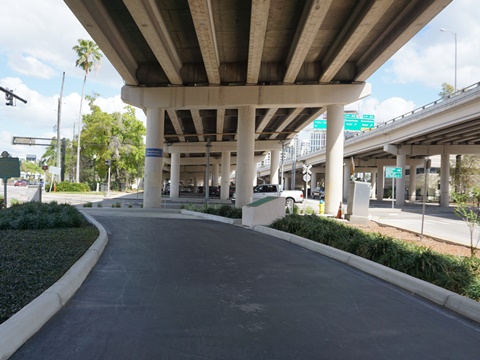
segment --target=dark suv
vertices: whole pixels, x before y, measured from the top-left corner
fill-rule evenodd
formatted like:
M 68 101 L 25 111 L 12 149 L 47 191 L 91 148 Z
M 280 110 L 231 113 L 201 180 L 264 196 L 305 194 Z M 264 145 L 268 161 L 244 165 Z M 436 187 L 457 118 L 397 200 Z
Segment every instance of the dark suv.
M 316 188 L 312 190 L 311 195 L 313 199 L 317 198 L 320 199 L 324 199 L 325 195 L 324 188 L 320 187 L 316 187 Z

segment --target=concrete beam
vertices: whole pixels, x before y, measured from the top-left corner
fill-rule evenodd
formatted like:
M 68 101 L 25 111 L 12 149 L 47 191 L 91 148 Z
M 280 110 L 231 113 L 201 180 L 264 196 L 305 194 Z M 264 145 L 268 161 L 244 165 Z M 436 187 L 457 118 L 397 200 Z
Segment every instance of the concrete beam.
M 225 109 L 221 108 L 220 107 L 217 111 L 216 123 L 217 141 L 222 141 L 222 136 L 224 123 L 225 117 Z
M 171 83 L 177 85 L 182 85 L 183 83 L 180 73 L 182 63 L 172 40 L 169 35 L 169 32 L 156 3 L 154 0 L 123 0 L 126 6 L 151 49 Z
M 298 116 L 298 114 L 302 112 L 303 110 L 303 108 L 296 108 L 291 111 L 291 112 L 285 119 L 277 128 L 276 131 L 278 132 L 282 132 L 290 122 Z M 269 137 L 272 139 L 278 138 L 281 134 L 273 134 Z
M 220 76 L 219 67 L 220 63 L 215 33 L 215 29 L 210 1 L 211 0 L 188 0 L 190 10 L 196 33 L 207 75 L 210 84 L 220 84 Z
M 278 109 L 279 108 L 270 108 L 260 121 L 259 125 L 257 126 L 255 138 L 257 138 L 261 135 L 260 134 L 273 117 Z
M 137 85 L 136 72 L 138 65 L 133 56 L 122 35 L 116 30 L 116 26 L 111 19 L 107 11 L 101 2 L 91 1 L 87 3 L 75 0 L 64 0 L 67 5 L 96 43 L 123 79 L 129 85 Z
M 206 148 L 207 142 L 195 142 L 197 143 L 170 144 L 165 146 L 165 152 L 172 153 L 178 152 L 181 153 L 206 153 Z M 255 143 L 255 147 L 254 151 L 263 151 L 278 150 L 282 148 L 281 141 L 275 140 L 256 140 Z M 227 142 L 211 142 L 210 152 L 220 152 L 227 151 L 236 152 L 237 141 L 229 141 Z
M 247 84 L 257 84 L 258 82 L 264 45 L 268 20 L 270 4 L 270 0 L 253 0 L 251 6 L 250 28 L 248 56 L 247 75 Z
M 370 33 L 372 29 L 382 17 L 382 15 L 386 12 L 393 2 L 393 0 L 377 0 L 369 3 L 370 7 L 366 9 L 363 1 L 357 2 L 358 5 L 344 26 L 339 36 L 337 36 L 334 44 L 326 55 L 325 60 L 322 64 L 325 70 L 320 78 L 320 82 L 330 82 L 362 42 Z
M 365 81 L 379 68 L 388 60 L 416 34 L 448 5 L 453 1 L 451 0 L 437 0 L 433 1 L 424 1 L 420 3 L 426 7 L 420 15 L 416 17 L 415 21 L 411 21 L 408 25 L 400 24 L 399 20 L 392 22 L 384 32 L 384 36 L 378 38 L 376 43 L 363 53 L 365 54 L 357 61 L 357 72 L 356 81 Z M 403 10 L 404 14 L 413 13 L 417 13 L 419 3 L 410 2 Z M 403 14 L 399 14 L 397 19 L 401 19 Z M 412 8 L 417 6 L 417 10 Z
M 177 134 L 180 140 L 180 141 L 184 142 L 185 140 L 185 136 L 183 136 L 183 130 L 181 126 L 180 122 L 175 110 L 173 109 L 167 109 L 167 111 L 168 115 Z
M 198 136 L 198 140 L 203 142 L 204 140 L 203 131 L 204 133 L 203 122 L 198 109 L 192 109 L 191 112 L 192 118 L 197 136 Z
M 286 61 L 287 66 L 287 70 L 284 77 L 284 83 L 294 83 L 309 51 L 316 37 L 320 27 L 332 3 L 332 0 L 316 0 L 312 1 L 307 1 L 296 33 Z
M 141 108 L 154 108 L 159 107 L 181 109 L 235 108 L 243 106 L 251 106 L 265 108 L 279 107 L 279 105 L 286 108 L 307 107 L 321 107 L 332 104 L 348 105 L 371 94 L 371 85 L 367 83 L 356 83 L 354 84 L 293 85 L 245 86 L 219 86 L 197 87 L 148 87 L 126 86 L 122 87 L 122 100 L 126 103 Z

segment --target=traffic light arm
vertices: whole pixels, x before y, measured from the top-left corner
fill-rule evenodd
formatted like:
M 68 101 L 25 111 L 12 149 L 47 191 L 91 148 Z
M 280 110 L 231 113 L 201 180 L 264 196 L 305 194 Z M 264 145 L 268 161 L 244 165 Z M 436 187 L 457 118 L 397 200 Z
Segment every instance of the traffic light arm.
M 18 96 L 9 90 L 0 86 L 0 91 L 2 91 L 11 96 L 25 103 L 27 103 L 27 100 L 24 99 Z

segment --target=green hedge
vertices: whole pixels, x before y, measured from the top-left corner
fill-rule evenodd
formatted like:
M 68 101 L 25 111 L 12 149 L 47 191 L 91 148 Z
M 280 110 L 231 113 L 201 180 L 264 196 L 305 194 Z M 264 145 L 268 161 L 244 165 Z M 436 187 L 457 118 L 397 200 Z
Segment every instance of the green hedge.
M 199 212 L 220 216 L 229 218 L 238 219 L 242 219 L 242 209 L 235 208 L 234 206 L 228 205 L 226 204 L 218 206 L 201 206 L 189 204 L 182 206 L 183 209 Z
M 90 188 L 88 184 L 84 183 L 79 183 L 67 182 L 63 182 L 57 183 L 56 187 L 56 191 L 59 192 L 90 192 Z M 50 190 L 50 184 L 46 184 L 45 188 L 47 192 L 48 191 Z M 53 188 L 52 186 L 52 190 L 53 192 Z
M 87 250 L 98 236 L 98 230 L 87 221 L 77 209 L 70 205 L 52 203 L 46 204 L 32 202 L 13 206 L 0 212 L 0 324 L 34 299 L 60 278 Z
M 58 204 L 54 201 L 49 203 L 30 202 L 14 205 L 0 212 L 0 230 L 21 230 L 48 229 L 72 227 L 78 227 L 86 225 L 87 221 L 79 211 L 71 205 L 65 204 Z
M 297 235 L 354 254 L 431 283 L 478 301 L 480 300 L 480 262 L 479 258 L 458 257 L 437 253 L 426 247 L 419 245 L 402 241 L 376 233 L 368 233 L 356 228 L 350 227 L 331 219 L 318 217 L 314 215 L 308 216 L 290 215 L 271 224 L 272 228 Z

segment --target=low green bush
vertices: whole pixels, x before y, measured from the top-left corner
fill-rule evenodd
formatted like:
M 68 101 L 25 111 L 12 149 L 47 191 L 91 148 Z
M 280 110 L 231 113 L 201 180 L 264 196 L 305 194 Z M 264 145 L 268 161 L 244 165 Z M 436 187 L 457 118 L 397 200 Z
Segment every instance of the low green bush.
M 86 225 L 87 221 L 79 211 L 74 206 L 67 204 L 58 204 L 54 201 L 49 203 L 30 202 L 14 205 L 0 212 L 0 230 L 23 230 L 28 229 L 32 230 L 37 229 L 50 229 L 70 227 L 78 227 Z
M 62 182 L 61 182 L 56 185 L 56 191 L 59 192 L 89 192 L 90 188 L 88 184 L 84 183 L 83 183 Z
M 377 233 L 368 233 L 356 228 L 350 227 L 331 219 L 314 216 L 306 216 L 293 215 L 277 220 L 271 224 L 272 228 L 304 237 L 368 259 L 457 293 L 479 301 L 480 297 L 480 258 L 458 257 L 437 253 L 426 247 L 410 243 L 403 242 Z
M 233 206 L 226 204 L 218 206 L 210 206 L 202 205 L 202 206 L 191 204 L 187 204 L 182 206 L 182 208 L 187 210 L 205 213 L 229 218 L 238 219 L 242 219 L 242 209 L 238 209 Z
M 98 236 L 98 229 L 91 225 L 75 207 L 66 204 L 29 202 L 10 207 L 0 212 L 0 323 L 3 322 L 34 299 L 59 279 L 88 249 Z

